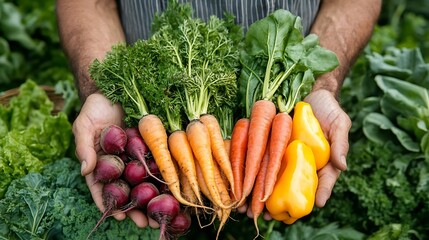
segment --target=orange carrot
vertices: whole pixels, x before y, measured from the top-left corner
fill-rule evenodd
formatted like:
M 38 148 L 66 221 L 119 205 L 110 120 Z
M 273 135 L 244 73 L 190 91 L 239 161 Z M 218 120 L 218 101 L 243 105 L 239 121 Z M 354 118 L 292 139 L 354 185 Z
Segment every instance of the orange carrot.
M 230 156 L 231 148 L 231 140 L 229 139 L 225 139 L 223 140 L 226 151 L 228 155 L 229 156 Z
M 209 114 L 205 114 L 200 117 L 200 121 L 207 127 L 209 134 L 212 153 L 215 160 L 218 163 L 221 170 L 227 178 L 231 187 L 234 188 L 234 180 L 232 171 L 231 164 L 228 153 L 225 147 L 220 126 L 218 121 L 214 115 Z
M 179 175 L 181 191 L 184 198 L 188 201 L 194 203 L 198 204 L 196 203 L 202 204 L 202 203 L 197 197 L 193 190 L 188 178 L 187 178 L 186 174 L 185 174 L 179 170 Z
M 168 143 L 169 149 L 173 158 L 175 159 L 178 164 L 181 173 L 185 175 L 188 182 L 199 202 L 201 205 L 202 201 L 200 191 L 198 185 L 196 174 L 195 166 L 195 162 L 192 150 L 187 138 L 186 132 L 182 130 L 177 130 L 170 134 L 168 138 Z
M 225 179 L 221 172 L 220 171 L 220 167 L 216 162 L 214 165 L 214 172 L 215 182 L 218 187 L 219 194 L 221 198 L 221 201 L 226 205 L 231 205 L 231 200 L 228 189 L 228 181 L 225 181 Z
M 214 170 L 214 166 L 215 162 L 212 155 L 209 132 L 206 126 L 199 120 L 192 120 L 188 125 L 186 131 L 187 137 L 195 157 L 198 162 L 203 174 L 204 180 L 209 190 L 212 199 L 214 204 L 219 206 L 223 208 L 228 208 L 222 202 L 219 193 L 219 191 L 215 182 Z
M 234 126 L 231 137 L 230 150 L 230 159 L 233 173 L 234 177 L 234 183 L 233 196 L 235 201 L 240 200 L 242 195 L 242 190 L 244 175 L 244 169 L 245 159 L 247 148 L 248 136 L 248 132 L 250 120 L 247 118 L 240 118 Z
M 232 202 L 229 193 L 228 189 L 226 185 L 227 182 L 225 182 L 221 174 L 219 166 L 215 163 L 214 171 L 215 177 L 215 181 L 219 188 L 219 192 L 222 202 L 227 205 L 231 205 Z M 226 208 L 221 208 L 220 212 L 218 212 L 219 219 L 220 221 L 217 232 L 216 239 L 220 238 L 219 237 L 220 232 L 223 228 L 230 215 L 232 209 L 233 208 L 230 207 Z
M 138 125 L 139 131 L 152 154 L 163 178 L 166 182 L 171 192 L 177 200 L 181 203 L 185 205 L 196 207 L 207 208 L 211 209 L 208 207 L 191 203 L 185 199 L 183 197 L 180 190 L 180 184 L 178 172 L 176 170 L 175 164 L 172 158 L 168 147 L 167 134 L 163 124 L 161 120 L 157 116 L 152 114 L 148 114 L 141 118 Z
M 257 221 L 259 216 L 263 211 L 265 205 L 265 201 L 260 200 L 264 196 L 265 182 L 269 175 L 272 173 L 268 171 L 268 167 L 270 158 L 271 148 L 271 140 L 269 140 L 263 157 L 259 171 L 257 175 L 254 187 L 252 192 L 252 196 L 250 205 L 253 215 L 254 224 L 257 231 L 256 237 L 255 238 L 259 236 L 259 230 Z
M 199 186 L 200 190 L 203 194 L 204 195 L 212 202 L 213 202 L 213 199 L 211 197 L 210 192 L 204 180 L 204 178 L 202 170 L 197 160 L 195 163 L 197 178 L 197 179 Z
M 204 180 L 204 178 L 202 170 L 197 160 L 195 163 L 195 164 L 197 176 L 197 180 L 199 185 L 199 187 L 202 193 L 206 196 L 209 201 L 213 203 L 213 200 L 210 194 L 210 192 Z M 214 215 L 209 224 L 205 225 L 202 225 L 200 220 L 199 215 L 197 215 L 197 219 L 200 226 L 200 228 L 202 228 L 209 225 L 213 223 L 216 218 Z M 213 210 L 215 210 L 215 214 L 219 212 L 219 208 L 217 207 Z
M 245 201 L 247 197 L 251 192 L 253 188 L 256 177 L 260 167 L 261 162 L 265 152 L 269 133 L 271 129 L 272 122 L 276 114 L 276 108 L 273 102 L 268 100 L 259 100 L 254 103 L 251 113 L 249 129 L 248 136 L 248 143 L 246 155 L 245 167 L 245 171 L 243 183 L 243 187 L 242 196 L 239 204 Z
M 286 112 L 278 112 L 273 121 L 271 129 L 270 142 L 270 151 L 269 155 L 270 157 L 267 170 L 270 174 L 266 177 L 265 182 L 265 189 L 263 197 L 261 198 L 264 203 L 271 194 L 273 190 L 281 164 L 281 162 L 291 135 L 292 129 L 292 119 L 290 115 Z

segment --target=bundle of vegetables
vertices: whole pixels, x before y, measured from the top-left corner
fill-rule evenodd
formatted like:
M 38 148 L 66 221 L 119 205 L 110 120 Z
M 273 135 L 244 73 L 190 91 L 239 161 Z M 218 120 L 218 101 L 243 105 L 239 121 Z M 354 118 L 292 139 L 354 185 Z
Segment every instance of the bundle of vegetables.
M 185 233 L 190 226 L 191 222 L 189 213 L 180 208 L 179 202 L 169 193 L 168 189 L 165 185 L 157 165 L 154 161 L 147 146 L 143 140 L 137 128 L 130 128 L 124 129 L 114 124 L 103 129 L 100 136 L 100 145 L 103 151 L 98 157 L 96 166 L 94 170 L 94 177 L 95 183 L 104 183 L 102 190 L 104 210 L 103 214 L 93 229 L 89 234 L 89 236 L 95 231 L 106 218 L 114 214 L 118 211 L 123 212 L 127 212 L 133 209 L 139 209 L 160 223 L 161 229 L 160 238 L 178 237 Z
M 64 156 L 70 145 L 72 137 L 71 126 L 66 115 L 62 112 L 57 115 L 51 115 L 54 104 L 48 97 L 45 91 L 32 80 L 28 80 L 19 87 L 20 93 L 16 96 L 12 97 L 7 106 L 0 105 L 0 176 L 0 197 L 3 197 L 11 181 L 26 175 L 31 172 L 39 172 L 43 166 L 52 162 L 56 159 Z
M 231 154 L 235 183 L 234 194 L 240 201 L 239 205 L 252 195 L 250 200 L 255 222 L 265 206 L 273 218 L 289 224 L 310 213 L 313 208 L 318 179 L 316 171 L 326 164 L 330 155 L 329 143 L 325 138 L 318 121 L 315 117 L 309 104 L 301 101 L 309 92 L 316 76 L 332 70 L 339 64 L 335 54 L 319 46 L 317 36 L 312 34 L 303 37 L 300 18 L 284 10 L 278 10 L 265 18 L 252 24 L 248 31 L 240 57 L 242 68 L 239 79 L 240 104 L 245 114 L 234 126 L 231 142 Z
M 184 206 L 192 207 L 197 213 L 211 211 L 220 219 L 219 233 L 229 216 L 234 205 L 230 197 L 229 186 L 234 184 L 229 156 L 221 131 L 227 127 L 220 125 L 218 119 L 230 119 L 225 114 L 231 114 L 236 101 L 237 91 L 236 78 L 239 66 L 239 58 L 238 45 L 242 38 L 241 28 L 233 24 L 231 16 L 224 21 L 212 16 L 206 24 L 202 19 L 191 18 L 191 9 L 189 5 L 180 5 L 175 1 L 171 1 L 166 11 L 155 19 L 154 25 L 155 33 L 147 40 L 141 40 L 130 46 L 120 45 L 114 47 L 102 62 L 96 61 L 91 65 L 90 73 L 103 93 L 113 102 L 119 102 L 125 110 L 126 116 L 125 120 L 129 127 L 137 127 L 160 171 L 162 179 L 167 185 L 172 195 Z M 221 118 L 218 113 L 224 113 Z

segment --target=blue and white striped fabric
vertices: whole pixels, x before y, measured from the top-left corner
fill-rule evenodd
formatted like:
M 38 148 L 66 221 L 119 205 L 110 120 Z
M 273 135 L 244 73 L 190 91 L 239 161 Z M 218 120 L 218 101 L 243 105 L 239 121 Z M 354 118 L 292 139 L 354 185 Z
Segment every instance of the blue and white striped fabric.
M 179 3 L 189 2 L 193 8 L 194 16 L 206 20 L 213 15 L 222 18 L 225 12 L 232 13 L 236 18 L 236 22 L 246 28 L 255 21 L 265 17 L 270 13 L 278 9 L 285 9 L 301 17 L 303 26 L 304 34 L 308 33 L 318 11 L 321 0 L 178 0 Z M 138 39 L 147 39 L 150 35 L 152 21 L 156 12 L 162 12 L 167 6 L 168 0 L 118 0 L 122 24 L 125 32 L 128 44 L 134 42 Z

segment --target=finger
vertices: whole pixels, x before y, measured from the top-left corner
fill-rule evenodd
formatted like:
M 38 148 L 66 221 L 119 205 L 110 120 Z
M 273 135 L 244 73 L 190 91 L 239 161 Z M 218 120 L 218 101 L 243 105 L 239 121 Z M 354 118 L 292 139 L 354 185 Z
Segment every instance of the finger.
M 272 218 L 270 214 L 268 213 L 270 212 L 264 212 L 263 218 L 265 221 L 269 221 L 273 219 Z
M 254 215 L 252 210 L 249 206 L 249 208 L 247 208 L 247 215 L 248 217 L 253 219 Z
M 149 217 L 148 218 L 149 226 L 154 229 L 158 229 L 160 226 L 158 222 L 153 219 Z
M 316 206 L 320 208 L 324 207 L 327 201 L 330 197 L 334 186 L 341 172 L 340 170 L 333 166 L 331 162 L 330 162 L 318 172 L 319 181 L 316 193 Z
M 73 131 L 75 139 L 76 149 L 76 157 L 80 160 L 81 164 L 81 175 L 85 176 L 92 172 L 95 167 L 96 163 L 96 151 L 94 147 L 95 145 L 95 131 L 81 121 L 82 115 L 76 119 L 73 125 Z
M 242 204 L 239 208 L 238 206 L 237 210 L 240 214 L 241 213 L 245 213 L 247 210 L 247 203 Z
M 144 213 L 138 210 L 129 210 L 131 211 L 127 212 L 127 216 L 130 217 L 135 224 L 140 228 L 144 228 L 148 226 L 149 224 L 148 219 Z
M 349 117 L 343 112 L 338 118 L 331 130 L 330 138 L 331 142 L 331 160 L 334 166 L 340 170 L 345 171 L 347 167 L 346 157 L 349 149 L 348 134 L 351 127 L 351 121 Z

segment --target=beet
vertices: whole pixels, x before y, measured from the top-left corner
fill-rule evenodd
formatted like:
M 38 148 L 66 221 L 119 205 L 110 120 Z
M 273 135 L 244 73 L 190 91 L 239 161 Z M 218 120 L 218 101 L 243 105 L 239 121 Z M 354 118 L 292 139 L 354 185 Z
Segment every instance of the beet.
M 103 204 L 105 208 L 101 217 L 95 226 L 88 235 L 87 239 L 101 224 L 107 217 L 111 216 L 114 211 L 119 209 L 123 206 L 129 202 L 130 188 L 125 181 L 121 179 L 117 179 L 104 185 L 102 190 Z
M 125 131 L 128 139 L 129 138 L 137 136 L 140 136 L 141 138 L 141 135 L 139 131 L 138 127 L 129 127 L 131 128 L 126 128 Z
M 148 158 L 146 161 L 147 165 L 149 169 L 150 173 L 151 176 L 155 176 L 157 178 L 162 178 L 162 176 L 158 166 L 155 161 L 154 158 Z
M 154 175 L 151 171 L 146 160 L 146 158 L 148 155 L 150 151 L 148 147 L 141 136 L 136 136 L 129 138 L 125 148 L 127 155 L 133 159 L 136 159 L 142 162 L 143 165 L 146 169 L 148 174 L 152 177 L 161 182 L 163 182 L 160 178 Z
M 102 155 L 98 157 L 96 166 L 93 173 L 94 173 L 94 177 L 95 183 L 101 182 L 102 183 L 106 183 L 113 180 L 118 179 L 122 174 L 124 170 L 125 166 L 125 165 L 121 158 L 115 155 L 109 154 L 107 155 Z
M 118 155 L 123 152 L 125 151 L 125 147 L 127 143 L 127 139 L 126 132 L 120 127 L 116 125 L 110 125 L 110 126 L 103 128 L 103 129 L 100 136 L 100 145 L 103 151 L 107 154 L 113 154 Z
M 156 221 L 160 224 L 160 235 L 159 239 L 167 239 L 168 231 L 166 233 L 167 227 L 180 211 L 180 204 L 174 196 L 170 194 L 161 194 L 150 200 L 147 206 L 147 215 Z
M 123 174 L 123 176 L 124 180 L 128 182 L 131 186 L 134 186 L 144 181 L 148 176 L 146 169 L 141 161 L 137 160 L 132 160 L 126 164 Z
M 191 225 L 191 218 L 188 212 L 180 211 L 171 221 L 169 225 L 167 227 L 167 232 L 172 235 L 176 237 L 179 237 L 183 235 L 187 232 Z
M 130 198 L 131 201 L 121 209 L 125 212 L 135 208 L 144 209 L 145 209 L 149 202 L 151 200 L 155 197 L 159 195 L 159 191 L 155 185 L 149 182 L 142 182 L 131 189 Z

